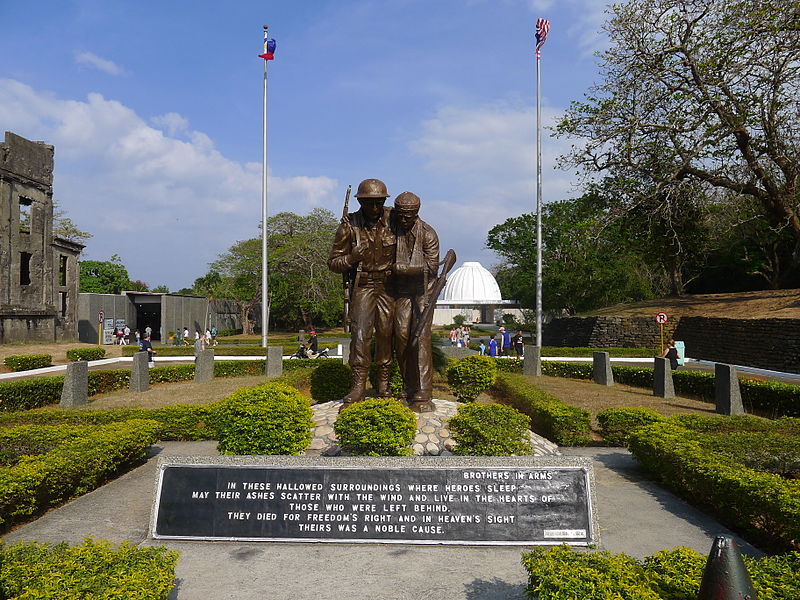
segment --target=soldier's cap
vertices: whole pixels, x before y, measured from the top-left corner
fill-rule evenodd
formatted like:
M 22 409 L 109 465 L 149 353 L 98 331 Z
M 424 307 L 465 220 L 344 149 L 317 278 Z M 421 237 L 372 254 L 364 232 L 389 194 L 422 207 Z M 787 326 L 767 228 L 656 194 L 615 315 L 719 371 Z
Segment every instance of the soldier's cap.
M 419 197 L 411 192 L 403 192 L 396 197 L 394 201 L 394 207 L 400 211 L 408 211 L 419 210 L 421 202 Z

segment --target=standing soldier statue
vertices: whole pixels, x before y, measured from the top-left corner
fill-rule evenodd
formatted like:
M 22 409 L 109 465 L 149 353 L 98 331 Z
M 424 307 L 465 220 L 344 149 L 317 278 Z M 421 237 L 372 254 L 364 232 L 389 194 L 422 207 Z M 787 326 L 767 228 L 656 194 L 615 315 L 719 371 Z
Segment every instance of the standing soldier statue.
M 378 394 L 386 397 L 390 396 L 388 384 L 392 355 L 392 336 L 394 300 L 387 289 L 387 284 L 394 265 L 396 238 L 389 224 L 390 209 L 384 206 L 388 193 L 385 184 L 377 179 L 366 179 L 359 184 L 356 195 L 361 207 L 357 212 L 344 215 L 338 228 L 328 262 L 331 271 L 344 274 L 351 287 L 348 319 L 351 332 L 349 363 L 353 372 L 354 386 L 344 399 L 345 404 L 364 400 L 370 357 L 370 342 L 374 330 L 376 340 L 375 361 L 378 367 Z

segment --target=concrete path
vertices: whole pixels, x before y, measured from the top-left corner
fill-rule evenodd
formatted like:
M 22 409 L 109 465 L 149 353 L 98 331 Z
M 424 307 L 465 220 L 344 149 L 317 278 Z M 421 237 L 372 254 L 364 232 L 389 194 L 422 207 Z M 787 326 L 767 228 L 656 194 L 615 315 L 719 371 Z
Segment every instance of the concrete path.
M 165 442 L 155 448 L 150 461 L 112 482 L 4 536 L 6 542 L 25 540 L 78 543 L 86 536 L 118 542 L 130 541 L 143 546 L 165 545 L 182 552 L 176 572 L 177 584 L 170 597 L 174 600 L 254 600 L 290 598 L 294 600 L 342 599 L 401 600 L 440 598 L 472 600 L 525 599 L 526 574 L 520 563 L 521 547 L 482 547 L 303 543 L 155 542 L 146 538 L 154 495 L 157 455 L 215 455 L 216 442 Z M 639 558 L 677 545 L 690 546 L 700 552 L 709 552 L 715 534 L 731 533 L 708 516 L 646 479 L 627 450 L 614 448 L 560 448 L 564 455 L 587 456 L 594 458 L 597 506 L 602 548 L 615 552 L 626 552 Z M 745 553 L 760 555 L 759 551 L 737 537 Z

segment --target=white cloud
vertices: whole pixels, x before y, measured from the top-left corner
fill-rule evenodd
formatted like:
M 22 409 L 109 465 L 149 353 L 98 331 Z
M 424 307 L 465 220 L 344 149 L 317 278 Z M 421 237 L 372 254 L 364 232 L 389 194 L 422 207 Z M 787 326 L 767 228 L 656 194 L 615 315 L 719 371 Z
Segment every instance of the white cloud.
M 257 235 L 261 212 L 261 164 L 234 162 L 220 153 L 206 133 L 189 130 L 186 118 L 174 112 L 149 120 L 165 130 L 153 127 L 131 109 L 99 94 L 90 94 L 86 101 L 62 100 L 13 80 L 0 79 L 0 126 L 30 139 L 42 140 L 55 146 L 55 171 L 54 194 L 71 218 L 82 228 L 94 234 L 84 254 L 86 258 L 106 259 L 115 252 L 121 255 L 133 278 L 180 288 L 205 272 L 206 264 L 236 241 Z M 338 184 L 332 178 L 311 176 L 281 177 L 270 174 L 268 182 L 270 213 L 286 210 L 302 214 L 317 206 L 335 202 L 332 195 Z M 172 137 L 181 132 L 183 140 Z
M 121 75 L 123 72 L 122 68 L 112 61 L 98 56 L 94 53 L 83 51 L 77 51 L 74 53 L 75 61 L 80 65 L 88 65 L 101 71 L 111 75 Z

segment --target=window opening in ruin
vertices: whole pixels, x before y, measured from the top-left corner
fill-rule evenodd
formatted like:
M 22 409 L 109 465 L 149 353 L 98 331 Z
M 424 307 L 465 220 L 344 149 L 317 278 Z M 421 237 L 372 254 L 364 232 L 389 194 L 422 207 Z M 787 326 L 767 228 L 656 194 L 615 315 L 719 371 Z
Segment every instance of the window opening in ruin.
M 21 233 L 30 233 L 31 227 L 31 216 L 32 200 L 24 197 L 19 197 L 19 229 Z
M 32 256 L 32 254 L 25 252 L 20 252 L 20 285 L 28 285 L 31 283 L 30 276 L 30 263 Z
M 60 313 L 61 317 L 66 317 L 67 311 L 67 292 L 59 292 L 60 304 Z
M 63 255 L 59 255 L 59 281 L 58 285 L 63 286 L 67 286 L 67 256 Z

